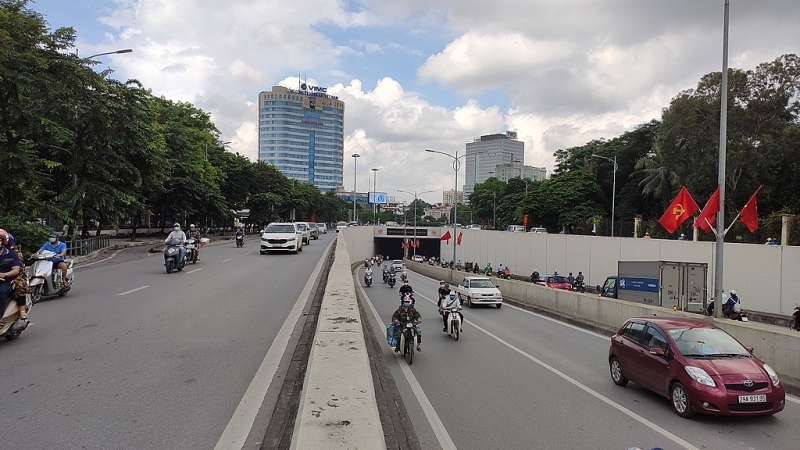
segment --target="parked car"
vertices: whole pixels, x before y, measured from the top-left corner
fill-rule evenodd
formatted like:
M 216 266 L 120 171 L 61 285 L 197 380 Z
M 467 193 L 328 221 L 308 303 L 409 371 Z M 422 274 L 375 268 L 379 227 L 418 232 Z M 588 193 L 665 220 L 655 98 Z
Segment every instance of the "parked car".
M 608 358 L 612 380 L 619 386 L 624 386 L 630 381 L 669 399 L 676 413 L 682 417 L 689 417 L 697 413 L 713 415 L 770 415 L 782 411 L 785 405 L 785 391 L 775 370 L 753 355 L 752 347 L 746 347 L 726 332 L 713 324 L 699 319 L 672 317 L 629 318 L 612 338 Z
M 313 222 L 306 222 L 308 223 L 310 238 L 313 239 L 319 239 L 319 234 L 320 232 L 317 223 Z
M 302 241 L 304 245 L 310 244 L 311 236 L 308 223 L 306 222 L 296 222 L 297 227 L 301 231 Z
M 459 285 L 454 288 L 454 291 L 461 301 L 466 303 L 469 307 L 481 304 L 487 304 L 494 305 L 499 309 L 502 305 L 502 294 L 489 277 L 481 276 L 466 276 Z
M 539 277 L 541 281 L 537 283 L 551 288 L 572 291 L 572 286 L 567 280 L 564 276 L 556 275 L 547 275 Z
M 327 234 L 328 229 L 326 224 L 324 223 L 317 223 L 317 227 L 319 231 L 319 233 L 323 234 Z
M 526 227 L 521 225 L 509 225 L 506 231 L 513 232 L 518 232 L 525 233 L 526 231 Z
M 302 251 L 303 246 L 302 233 L 296 223 L 270 223 L 262 234 L 260 244 L 260 254 L 265 254 L 272 251 L 287 251 L 295 253 Z
M 540 233 L 545 234 L 547 233 L 547 229 L 542 227 L 533 227 L 527 232 L 532 233 Z
M 423 262 L 424 260 L 423 256 L 421 255 L 414 255 L 412 258 L 413 261 L 418 262 Z
M 341 222 L 337 222 L 336 227 L 336 232 L 338 233 L 339 231 L 348 227 L 348 223 L 343 221 L 339 221 Z

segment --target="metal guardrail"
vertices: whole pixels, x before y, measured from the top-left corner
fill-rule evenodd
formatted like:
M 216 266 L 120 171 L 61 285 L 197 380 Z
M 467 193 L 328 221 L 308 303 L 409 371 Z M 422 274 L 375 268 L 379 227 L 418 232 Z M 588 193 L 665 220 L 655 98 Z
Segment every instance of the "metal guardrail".
M 82 238 L 74 238 L 62 241 L 67 245 L 67 255 L 72 257 L 79 256 L 84 256 L 92 252 L 110 246 L 110 236 L 101 235 L 97 236 Z

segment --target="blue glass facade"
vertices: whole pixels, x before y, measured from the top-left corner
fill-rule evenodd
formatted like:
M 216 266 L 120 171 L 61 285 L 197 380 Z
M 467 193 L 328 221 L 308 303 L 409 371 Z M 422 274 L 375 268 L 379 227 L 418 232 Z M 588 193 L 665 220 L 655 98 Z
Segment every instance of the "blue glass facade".
M 343 183 L 343 137 L 344 103 L 335 97 L 319 92 L 293 90 L 276 85 L 271 91 L 259 93 L 259 161 L 272 164 L 287 177 L 300 180 L 314 185 L 323 191 L 336 191 Z

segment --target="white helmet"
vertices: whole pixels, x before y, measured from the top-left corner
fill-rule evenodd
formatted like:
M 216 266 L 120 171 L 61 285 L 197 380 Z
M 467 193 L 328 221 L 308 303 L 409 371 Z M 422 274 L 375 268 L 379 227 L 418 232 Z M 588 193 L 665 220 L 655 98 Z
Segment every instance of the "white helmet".
M 736 290 L 731 290 L 730 293 L 731 296 L 736 296 L 737 294 Z

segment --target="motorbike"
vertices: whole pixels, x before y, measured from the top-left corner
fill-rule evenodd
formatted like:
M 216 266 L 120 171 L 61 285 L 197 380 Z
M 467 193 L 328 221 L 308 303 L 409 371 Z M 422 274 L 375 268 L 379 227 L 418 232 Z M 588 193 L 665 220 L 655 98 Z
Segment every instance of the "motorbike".
M 789 328 L 792 330 L 796 331 L 800 331 L 800 305 L 796 304 L 792 315 L 792 319 L 789 322 Z
M 186 262 L 190 262 L 194 265 L 197 261 L 197 244 L 195 239 L 191 238 L 186 240 L 185 247 L 185 254 L 184 258 Z
M 164 252 L 165 265 L 167 274 L 171 274 L 173 270 L 181 271 L 185 266 L 186 258 L 179 260 L 181 241 L 176 239 L 173 239 L 168 242 Z
M 747 311 L 741 309 L 741 305 L 742 304 L 738 303 L 734 306 L 734 310 L 727 318 L 732 320 L 736 320 L 744 322 L 748 322 L 749 320 Z M 709 303 L 705 311 L 705 315 L 712 316 L 714 315 L 714 300 L 709 302 Z
M 389 270 L 384 267 L 382 271 L 382 276 L 384 284 L 385 283 L 387 283 L 389 276 Z
M 581 281 L 581 282 L 577 281 L 574 281 L 572 285 L 572 289 L 574 292 L 578 292 L 585 293 L 586 289 L 585 288 L 585 283 Z
M 390 288 L 392 288 L 395 286 L 396 282 L 396 277 L 395 273 L 391 272 L 388 276 L 388 278 L 387 282 Z
M 50 296 L 54 295 L 63 296 L 69 291 L 70 287 L 66 285 L 62 279 L 62 272 L 52 260 L 56 255 L 53 251 L 41 250 L 31 255 L 34 261 L 29 273 L 29 283 L 31 299 L 33 303 L 39 302 L 43 296 Z M 67 284 L 71 285 L 74 279 L 73 260 L 63 260 L 67 267 Z
M 365 273 L 364 280 L 366 287 L 370 287 L 372 283 L 372 273 L 368 273 Z
M 462 326 L 461 321 L 461 316 L 460 312 L 461 308 L 453 304 L 453 305 L 445 308 L 445 314 L 447 314 L 447 323 L 446 328 L 448 335 L 452 336 L 456 342 L 458 341 Z M 454 294 L 451 294 L 451 301 L 453 301 L 455 296 Z
M 244 235 L 236 235 L 235 240 L 236 246 L 239 247 L 243 247 L 244 241 Z
M 401 274 L 401 281 L 405 282 L 409 280 L 408 279 L 407 273 L 404 269 Z
M 14 340 L 18 338 L 23 330 L 25 330 L 29 324 L 29 320 L 23 320 L 19 319 L 19 308 L 15 300 L 10 300 L 2 316 L 2 320 L 5 324 L 0 330 L 0 336 L 1 336 L 8 340 Z M 33 303 L 31 294 L 27 294 L 25 307 L 27 312 L 30 312 Z
M 413 362 L 413 357 L 415 349 L 417 337 L 416 324 L 413 320 L 407 320 L 400 323 L 401 329 L 399 347 L 408 364 L 411 365 Z

